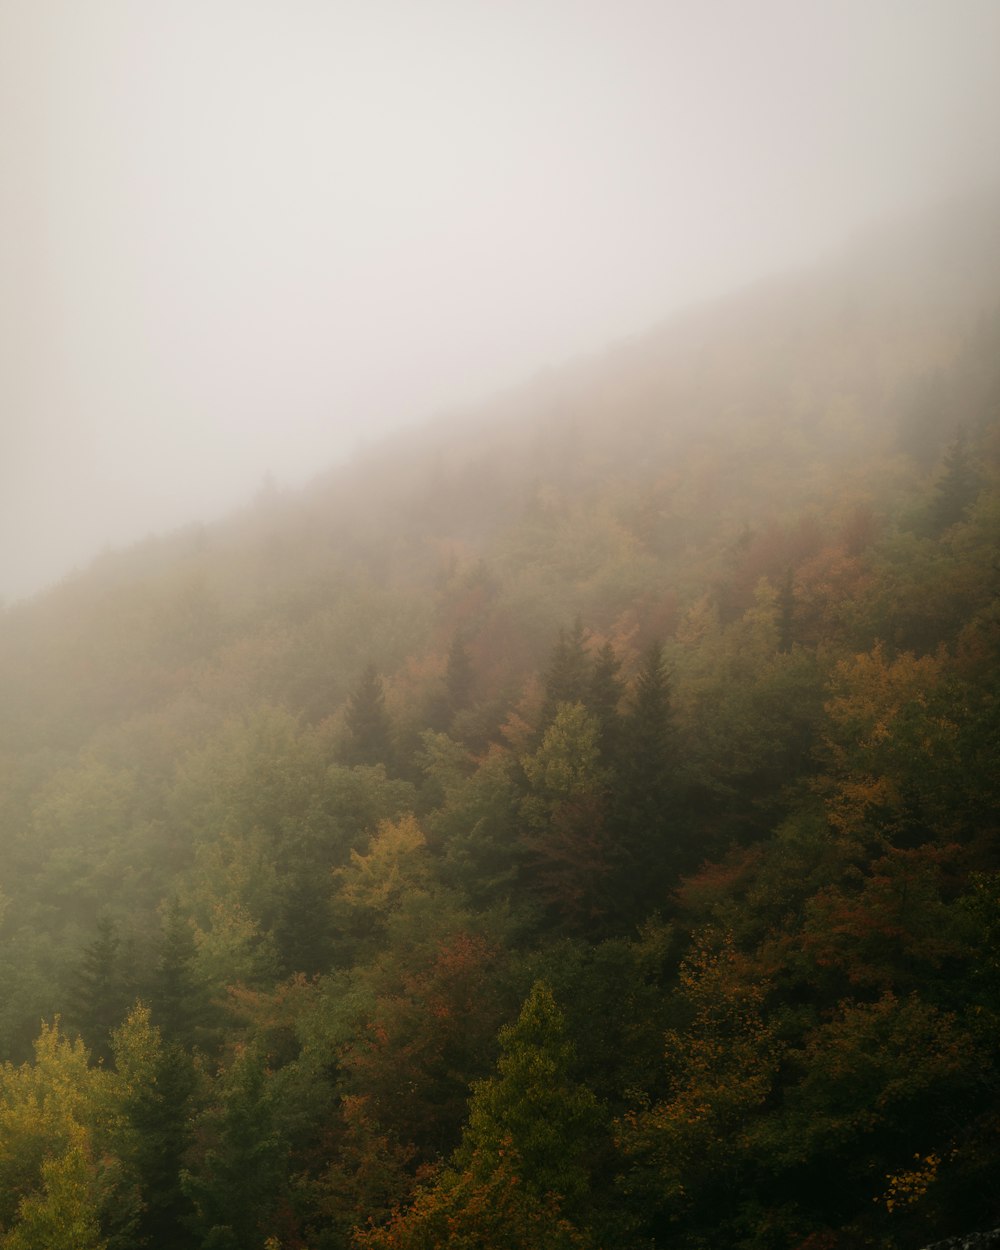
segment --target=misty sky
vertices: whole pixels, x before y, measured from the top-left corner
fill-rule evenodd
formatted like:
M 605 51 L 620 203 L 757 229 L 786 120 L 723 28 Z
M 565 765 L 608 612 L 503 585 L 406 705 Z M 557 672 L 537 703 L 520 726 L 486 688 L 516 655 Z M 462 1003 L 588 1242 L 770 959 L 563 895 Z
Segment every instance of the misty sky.
M 990 0 L 219 0 L 0 0 L 0 593 L 11 600 L 57 578 L 101 549 L 222 512 L 249 499 L 266 473 L 291 486 L 329 465 L 364 436 L 462 404 L 655 322 L 679 304 L 814 256 L 866 221 L 997 178 L 1000 164 L 1000 1 Z

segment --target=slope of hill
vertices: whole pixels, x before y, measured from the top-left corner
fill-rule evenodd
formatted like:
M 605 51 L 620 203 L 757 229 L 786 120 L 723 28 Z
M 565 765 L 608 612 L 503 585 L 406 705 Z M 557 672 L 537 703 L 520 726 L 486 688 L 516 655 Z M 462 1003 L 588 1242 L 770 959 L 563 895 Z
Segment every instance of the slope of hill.
M 103 556 L 91 569 L 0 618 L 0 1052 L 11 1060 L 0 1080 L 0 1241 L 24 1246 L 43 1221 L 80 1220 L 93 1244 L 177 1246 L 663 1245 L 764 1247 L 915 1246 L 995 1218 L 998 985 L 998 544 L 1000 533 L 1000 213 L 991 201 L 865 239 L 828 264 L 700 309 L 484 406 L 403 435 L 297 493 L 264 495 L 240 515 Z

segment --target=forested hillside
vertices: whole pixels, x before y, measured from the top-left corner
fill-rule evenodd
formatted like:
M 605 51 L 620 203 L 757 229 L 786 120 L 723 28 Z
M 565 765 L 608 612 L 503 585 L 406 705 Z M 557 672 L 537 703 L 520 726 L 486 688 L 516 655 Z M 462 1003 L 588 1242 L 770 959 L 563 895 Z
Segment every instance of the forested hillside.
M 916 1246 L 1000 1221 L 995 1184 L 1000 1152 L 1000 209 L 993 201 L 866 239 L 825 265 L 699 309 L 483 406 L 402 435 L 296 493 L 266 490 L 241 515 L 103 555 L 91 568 L 0 616 L 0 1153 L 0 1247 L 324 1250 L 454 1247 L 799 1250 Z

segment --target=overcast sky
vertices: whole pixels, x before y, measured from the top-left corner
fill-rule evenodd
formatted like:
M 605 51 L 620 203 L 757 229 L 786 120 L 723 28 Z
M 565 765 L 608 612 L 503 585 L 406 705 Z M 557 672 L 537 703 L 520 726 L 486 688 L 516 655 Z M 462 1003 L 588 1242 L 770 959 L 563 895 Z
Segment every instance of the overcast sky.
M 651 324 L 682 303 L 812 258 L 864 222 L 996 177 L 1000 155 L 1000 0 L 0 0 L 0 593 L 11 600 L 54 580 L 102 549 L 239 506 L 267 475 L 293 486 L 341 457 L 360 438 L 464 403 Z

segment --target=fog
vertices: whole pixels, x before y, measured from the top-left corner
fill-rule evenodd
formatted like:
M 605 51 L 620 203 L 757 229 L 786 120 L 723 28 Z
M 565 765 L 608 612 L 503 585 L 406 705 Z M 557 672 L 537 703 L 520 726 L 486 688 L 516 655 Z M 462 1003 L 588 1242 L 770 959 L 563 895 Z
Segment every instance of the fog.
M 684 303 L 812 259 L 864 224 L 993 180 L 1000 171 L 1000 6 L 993 0 L 731 0 L 504 0 L 365 0 L 228 0 L 131 3 L 125 0 L 0 0 L 0 595 L 28 595 L 110 545 L 220 513 L 250 498 L 265 475 L 291 487 L 391 428 L 470 403 L 543 368 L 642 329 Z

